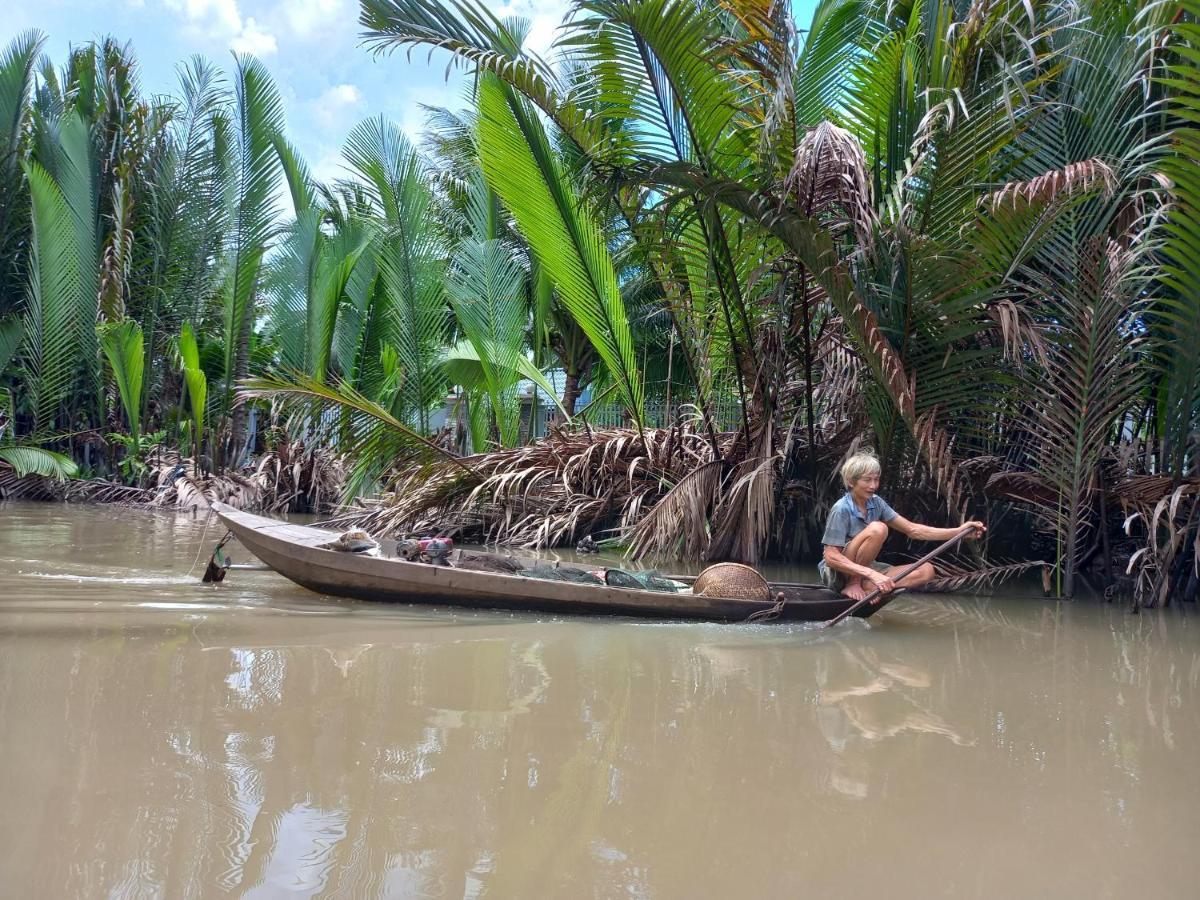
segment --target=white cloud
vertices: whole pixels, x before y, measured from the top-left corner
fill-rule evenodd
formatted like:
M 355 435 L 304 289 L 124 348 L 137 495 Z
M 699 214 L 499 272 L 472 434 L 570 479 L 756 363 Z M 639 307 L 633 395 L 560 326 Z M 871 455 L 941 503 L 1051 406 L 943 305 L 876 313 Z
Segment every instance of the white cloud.
M 352 84 L 343 83 L 334 86 L 325 91 L 321 98 L 325 101 L 342 106 L 352 106 L 361 103 L 362 96 L 358 88 Z
M 265 56 L 275 53 L 278 49 L 276 39 L 272 34 L 261 29 L 253 17 L 248 17 L 241 32 L 230 40 L 230 48 L 236 52 L 260 56 Z
M 526 19 L 529 23 L 530 29 L 524 44 L 525 49 L 544 56 L 547 52 L 570 7 L 564 0 L 511 0 L 495 10 L 496 16 L 501 19 L 514 16 Z
M 283 0 L 276 9 L 276 16 L 286 22 L 293 33 L 304 38 L 319 34 L 325 34 L 342 26 L 357 27 L 358 5 L 352 0 Z
M 274 35 L 259 24 L 253 16 L 243 20 L 237 0 L 164 0 L 167 7 L 183 15 L 194 33 L 206 40 L 224 44 L 236 52 L 264 56 L 277 53 L 278 45 Z
M 215 35 L 236 34 L 242 31 L 242 21 L 236 0 L 166 0 L 166 5 L 175 11 L 184 13 L 189 22 Z
M 327 150 L 319 155 L 311 167 L 310 174 L 315 181 L 331 185 L 334 181 L 348 177 L 344 160 L 340 151 L 336 150 Z
M 342 83 L 330 87 L 309 104 L 314 119 L 325 129 L 334 129 L 344 126 L 349 118 L 364 106 L 364 99 L 356 84 Z

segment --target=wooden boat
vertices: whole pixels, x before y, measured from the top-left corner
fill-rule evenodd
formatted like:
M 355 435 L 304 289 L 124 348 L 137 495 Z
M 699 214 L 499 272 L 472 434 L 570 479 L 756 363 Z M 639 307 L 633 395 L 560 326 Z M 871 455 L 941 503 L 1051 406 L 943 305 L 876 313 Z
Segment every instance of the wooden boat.
M 759 611 L 772 610 L 776 603 L 564 582 L 406 561 L 395 558 L 342 552 L 321 547 L 337 538 L 337 533 L 319 528 L 292 524 L 247 513 L 216 502 L 211 508 L 242 545 L 270 568 L 294 582 L 319 593 L 368 600 L 572 614 L 631 616 L 660 618 L 741 621 Z M 772 597 L 782 591 L 785 602 L 772 621 L 827 621 L 854 602 L 822 586 L 786 583 L 771 585 Z M 856 612 L 863 619 L 874 614 L 903 591 L 896 591 Z

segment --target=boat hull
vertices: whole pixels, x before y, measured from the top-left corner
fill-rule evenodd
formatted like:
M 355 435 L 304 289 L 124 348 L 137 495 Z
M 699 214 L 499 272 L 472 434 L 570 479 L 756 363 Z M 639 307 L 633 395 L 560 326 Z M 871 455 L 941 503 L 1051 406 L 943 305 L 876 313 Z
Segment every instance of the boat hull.
M 259 517 L 216 502 L 212 509 L 243 546 L 278 574 L 317 593 L 365 600 L 554 613 L 727 621 L 742 621 L 754 613 L 771 609 L 775 603 L 657 592 L 538 579 L 341 552 L 320 547 L 337 537 L 335 532 Z M 820 586 L 782 585 L 788 599 L 774 621 L 823 621 L 834 617 L 853 602 Z M 893 599 L 889 594 L 881 603 L 865 606 L 855 614 L 868 618 Z

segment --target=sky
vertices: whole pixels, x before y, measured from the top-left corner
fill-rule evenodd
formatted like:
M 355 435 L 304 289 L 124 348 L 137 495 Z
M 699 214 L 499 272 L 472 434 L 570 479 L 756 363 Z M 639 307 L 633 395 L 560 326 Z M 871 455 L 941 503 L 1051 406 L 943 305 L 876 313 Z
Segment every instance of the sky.
M 0 47 L 18 34 L 34 27 L 48 36 L 45 50 L 58 68 L 66 61 L 68 48 L 110 35 L 131 43 L 140 67 L 143 92 L 178 94 L 177 64 L 197 53 L 232 73 L 234 52 L 256 54 L 272 73 L 285 103 L 288 137 L 298 146 L 318 180 L 342 176 L 340 151 L 346 135 L 361 119 L 382 114 L 400 125 L 411 137 L 418 137 L 425 119 L 420 104 L 462 108 L 463 76 L 456 71 L 446 80 L 448 53 L 436 52 L 430 62 L 428 50 L 402 51 L 378 57 L 362 45 L 356 0 L 69 0 L 0 0 L 8 12 L 0 18 Z M 498 16 L 519 15 L 532 21 L 530 44 L 537 50 L 548 46 L 568 4 L 562 0 L 511 0 L 487 4 Z
M 446 78 L 448 54 L 419 49 L 378 56 L 362 45 L 357 0 L 15 0 L 0 0 L 8 12 L 0 18 L 0 47 L 22 32 L 35 27 L 47 36 L 46 51 L 59 68 L 66 60 L 68 48 L 110 35 L 133 46 L 144 92 L 178 94 L 177 64 L 199 53 L 231 74 L 234 52 L 259 56 L 274 77 L 286 106 L 288 138 L 299 148 L 315 177 L 323 181 L 342 176 L 340 151 L 348 131 L 365 118 L 381 114 L 399 124 L 414 140 L 420 136 L 425 116 L 420 104 L 461 108 L 465 80 L 459 69 Z M 549 46 L 568 6 L 566 0 L 488 0 L 487 5 L 499 17 L 515 15 L 528 19 L 532 26 L 527 46 L 541 53 Z M 815 0 L 795 0 L 793 5 L 802 28 L 806 24 Z

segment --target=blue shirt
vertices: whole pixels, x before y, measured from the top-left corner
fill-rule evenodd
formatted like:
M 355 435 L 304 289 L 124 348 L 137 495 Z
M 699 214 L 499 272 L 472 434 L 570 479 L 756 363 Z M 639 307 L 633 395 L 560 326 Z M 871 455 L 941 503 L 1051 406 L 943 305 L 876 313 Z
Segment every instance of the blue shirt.
M 870 523 L 875 521 L 890 522 L 898 515 L 882 497 L 874 495 L 867 499 L 865 518 L 862 512 L 854 502 L 851 494 L 848 492 L 830 508 L 822 544 L 843 548 Z M 818 566 L 824 569 L 825 565 L 823 558 Z

